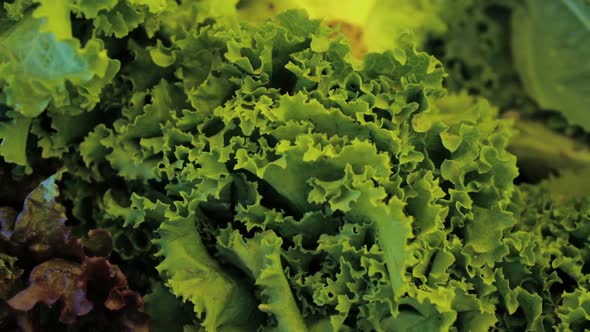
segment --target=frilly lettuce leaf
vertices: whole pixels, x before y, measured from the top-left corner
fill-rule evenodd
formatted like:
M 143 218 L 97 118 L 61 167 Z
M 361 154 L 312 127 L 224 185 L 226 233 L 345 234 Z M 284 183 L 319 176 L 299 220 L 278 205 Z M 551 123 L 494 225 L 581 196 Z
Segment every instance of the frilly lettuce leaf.
M 228 231 L 222 234 L 220 245 L 230 252 L 234 258 L 236 266 L 243 266 L 247 274 L 255 281 L 255 285 L 261 288 L 260 292 L 262 299 L 257 308 L 261 311 L 273 315 L 277 321 L 277 329 L 283 331 L 301 331 L 306 329 L 306 325 L 293 296 L 281 262 L 281 250 L 282 240 L 272 231 L 260 232 L 251 240 L 244 239 L 238 231 Z
M 22 7 L 17 7 L 17 2 L 7 7 L 12 16 L 16 20 L 6 25 L 0 34 L 0 85 L 2 92 L 0 99 L 3 104 L 13 109 L 8 115 L 9 119 L 1 123 L 0 134 L 1 142 L 0 154 L 5 160 L 24 166 L 29 166 L 25 152 L 31 118 L 37 117 L 49 107 L 63 107 L 73 103 L 78 106 L 73 113 L 78 114 L 84 110 L 91 110 L 99 101 L 98 97 L 104 86 L 111 80 L 118 70 L 120 65 L 118 61 L 109 59 L 102 41 L 95 38 L 88 40 L 82 48 L 79 39 L 73 37 L 70 16 L 73 6 L 70 0 L 62 0 L 55 2 L 36 1 L 39 5 L 33 9 L 25 11 L 26 4 L 21 3 Z M 58 155 L 64 152 L 49 152 Z M 15 13 L 22 10 L 22 16 Z
M 197 218 L 193 215 L 186 218 L 179 217 L 170 219 L 160 227 L 159 233 L 161 237 L 156 243 L 161 247 L 160 255 L 164 255 L 164 260 L 157 268 L 163 275 L 167 276 L 167 284 L 175 295 L 193 303 L 196 313 L 203 319 L 202 326 L 209 330 L 236 328 L 240 327 L 244 328 L 257 326 L 257 321 L 254 310 L 254 298 L 250 295 L 246 286 L 223 270 L 219 264 L 207 253 L 202 241 L 194 226 L 194 219 Z
M 159 271 L 171 293 L 193 303 L 200 327 L 206 330 L 248 328 L 330 330 L 392 330 L 419 320 L 422 327 L 445 329 L 454 324 L 483 330 L 498 323 L 496 312 L 500 295 L 493 268 L 509 257 L 511 246 L 503 241 L 515 223 L 510 203 L 514 192 L 513 180 L 517 175 L 514 156 L 505 151 L 511 132 L 510 121 L 496 119 L 497 111 L 486 102 L 466 95 L 447 96 L 441 84 L 445 75 L 438 60 L 415 49 L 411 36 L 403 34 L 394 50 L 369 54 L 361 61 L 352 57 L 350 44 L 319 21 L 309 19 L 300 11 L 288 11 L 270 22 L 237 26 L 232 20 L 184 21 L 180 12 L 177 21 L 159 22 L 163 38 L 174 40 L 173 44 L 157 43 L 135 53 L 141 61 L 133 70 L 150 67 L 167 73 L 155 81 L 150 72 L 133 75 L 128 67 L 123 69 L 137 89 L 130 93 L 112 126 L 97 125 L 80 145 L 81 158 L 91 174 L 83 173 L 85 181 L 125 181 L 127 189 L 106 191 L 92 198 L 100 209 L 93 215 L 108 227 L 142 232 L 158 246 Z M 78 211 L 82 211 L 81 198 L 74 198 Z M 198 30 L 187 35 L 186 28 Z
M 506 45 L 479 39 L 479 31 L 494 41 L 504 30 L 487 13 L 502 1 L 465 0 L 452 7 L 436 1 L 381 1 L 353 2 L 270 1 L 62 0 L 10 2 L 0 18 L 1 82 L 0 154 L 7 160 L 25 165 L 28 133 L 32 133 L 43 158 L 63 158 L 65 169 L 63 195 L 78 223 L 75 233 L 84 234 L 94 226 L 87 239 L 71 238 L 64 206 L 58 203 L 57 177 L 51 177 L 28 197 L 21 215 L 0 210 L 2 250 L 16 245 L 30 256 L 28 261 L 13 253 L 0 255 L 0 273 L 11 289 L 0 289 L 2 297 L 14 296 L 15 261 L 42 263 L 31 270 L 30 285 L 8 303 L 24 312 L 39 303 L 52 304 L 61 298 L 62 321 L 84 328 L 125 329 L 145 331 L 148 327 L 141 297 L 129 288 L 129 283 L 150 291 L 147 310 L 157 322 L 153 328 L 193 331 L 316 331 L 579 330 L 588 318 L 588 194 L 579 177 L 589 178 L 585 172 L 553 179 L 534 186 L 515 187 L 516 158 L 506 150 L 513 132 L 510 119 L 498 119 L 498 110 L 483 99 L 456 92 L 467 81 L 473 89 L 514 81 L 504 72 Z M 498 58 L 498 73 L 457 40 L 446 44 L 444 61 L 452 73 L 481 73 L 472 77 L 452 76 L 450 94 L 443 87 L 445 73 L 439 60 L 415 48 L 436 47 L 436 38 L 449 39 L 464 28 L 480 54 Z M 112 253 L 129 273 L 129 280 L 104 257 Z M 510 97 L 522 93 L 516 89 L 497 100 L 511 105 Z M 321 20 L 311 20 L 300 10 L 276 13 L 296 6 Z M 73 36 L 72 24 L 86 27 Z M 462 15 L 475 8 L 474 21 Z M 409 27 L 416 37 L 401 32 Z
M 590 313 L 587 306 L 590 304 L 590 295 L 588 289 L 577 289 L 576 291 L 569 293 L 565 293 L 563 297 L 563 301 L 561 305 L 557 307 L 557 316 L 560 318 L 561 322 L 557 327 L 556 331 L 573 331 L 583 329 L 590 318 Z
M 504 268 L 504 274 L 508 276 L 505 282 L 505 299 L 509 304 L 513 312 L 520 306 L 529 321 L 529 328 L 538 328 L 542 325 L 558 331 L 577 331 L 588 316 L 588 311 L 581 307 L 587 300 L 587 294 L 590 280 L 584 270 L 589 258 L 588 242 L 590 231 L 588 227 L 588 214 L 590 207 L 588 187 L 579 182 L 579 179 L 587 179 L 589 172 L 588 168 L 574 172 L 568 172 L 560 176 L 542 182 L 538 185 L 525 185 L 521 186 L 520 221 L 517 228 L 528 234 L 515 234 L 510 244 L 511 250 L 520 249 L 520 257 Z M 535 286 L 531 288 L 526 287 L 527 283 Z
M 82 96 L 87 95 L 89 102 L 93 105 L 89 98 L 94 94 L 98 95 L 102 87 L 94 80 L 111 79 L 118 67 L 118 62 L 109 59 L 101 41 L 94 39 L 87 42 L 84 48 L 80 48 L 80 42 L 72 36 L 69 17 L 70 13 L 69 1 L 64 0 L 50 6 L 43 3 L 36 8 L 32 16 L 27 16 L 2 33 L 0 37 L 0 45 L 4 51 L 0 67 L 3 73 L 2 78 L 7 105 L 14 107 L 16 111 L 27 117 L 37 117 L 52 101 L 58 105 L 67 103 L 67 97 L 63 97 L 66 90 L 66 81 L 87 89 L 80 92 Z

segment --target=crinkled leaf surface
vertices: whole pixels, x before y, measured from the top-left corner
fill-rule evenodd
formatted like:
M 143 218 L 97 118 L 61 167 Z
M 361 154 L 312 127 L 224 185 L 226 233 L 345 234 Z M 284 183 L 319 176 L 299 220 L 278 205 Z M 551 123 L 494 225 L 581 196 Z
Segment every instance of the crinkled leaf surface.
M 503 243 L 506 231 L 515 224 L 507 207 L 514 190 L 512 181 L 517 175 L 514 157 L 505 151 L 510 131 L 509 122 L 495 120 L 496 112 L 488 103 L 465 95 L 446 97 L 441 84 L 444 74 L 437 60 L 416 50 L 408 34 L 397 41 L 399 48 L 380 54 L 370 54 L 361 62 L 354 59 L 347 43 L 330 29 L 294 10 L 278 16 L 276 21 L 238 27 L 231 20 L 203 21 L 194 35 L 185 32 L 195 26 L 180 15 L 177 21 L 162 21 L 161 32 L 176 41 L 171 46 L 158 43 L 146 52 L 132 45 L 137 59 L 133 68 L 124 68 L 138 90 L 131 93 L 112 126 L 99 125 L 81 142 L 80 151 L 84 164 L 92 170 L 86 181 L 100 181 L 113 175 L 103 172 L 106 166 L 129 186 L 90 196 L 101 209 L 94 215 L 111 229 L 125 229 L 114 249 L 128 261 L 144 250 L 133 234 L 146 234 L 158 246 L 159 271 L 173 294 L 192 303 L 201 326 L 208 330 L 264 327 L 281 330 L 389 330 L 419 319 L 424 327 L 493 326 L 499 293 L 495 285 L 494 265 L 508 257 L 509 247 Z M 168 76 L 155 78 L 140 68 L 158 68 Z M 488 290 L 477 294 L 470 293 L 478 286 Z M 81 212 L 80 199 L 71 196 Z
M 587 226 L 584 200 L 577 200 L 550 184 L 516 190 L 513 181 L 518 175 L 515 158 L 505 150 L 512 132 L 510 121 L 500 120 L 489 102 L 461 93 L 448 95 L 441 83 L 445 75 L 438 60 L 417 50 L 410 35 L 393 38 L 407 26 L 414 28 L 419 42 L 429 33 L 469 31 L 466 41 L 449 44 L 447 63 L 458 57 L 460 64 L 476 54 L 505 55 L 505 45 L 490 45 L 476 33 L 482 20 L 492 40 L 504 31 L 486 17 L 489 7 L 478 1 L 465 1 L 443 10 L 431 1 L 304 3 L 313 18 L 331 14 L 324 22 L 309 20 L 302 11 L 274 12 L 291 6 L 290 2 L 204 1 L 40 1 L 32 13 L 24 10 L 31 2 L 13 2 L 1 22 L 3 39 L 16 30 L 32 38 L 11 48 L 3 64 L 2 103 L 10 105 L 2 137 L 9 147 L 22 142 L 15 115 L 32 117 L 29 139 L 41 149 L 42 158 L 61 158 L 66 167 L 60 198 L 70 207 L 78 235 L 100 226 L 85 239 L 70 237 L 53 178 L 30 195 L 16 224 L 13 241 L 42 260 L 28 288 L 13 300 L 24 307 L 61 298 L 72 330 L 148 330 L 142 299 L 129 285 L 149 291 L 147 311 L 157 322 L 153 328 L 204 331 L 370 331 L 525 330 L 580 329 L 587 311 Z M 465 80 L 479 86 L 504 83 L 505 76 L 485 72 Z M 14 86 L 26 93 L 37 112 L 26 115 L 16 103 Z M 388 51 L 355 59 L 367 38 L 374 42 L 366 47 Z M 36 71 L 28 78 L 45 80 L 40 85 L 15 71 L 28 62 Z M 468 73 L 497 65 L 471 59 Z M 81 315 L 82 299 L 67 294 L 83 294 L 94 310 Z M 15 271 L 12 253 L 0 271 Z M 460 12 L 477 6 L 473 20 Z M 77 278 L 78 283 L 59 277 L 60 271 Z M 105 260 L 112 252 L 121 269 Z M 51 52 L 30 53 L 40 45 Z M 340 25 L 345 37 L 328 27 Z M 25 160 L 18 148 L 11 158 Z M 441 24 L 438 16 L 457 20 Z M 54 284 L 54 294 L 40 286 Z M 237 18 L 258 23 L 239 25 Z M 185 313 L 182 300 L 195 312 Z M 53 250 L 57 245 L 75 250 Z M 273 21 L 259 22 L 270 15 Z

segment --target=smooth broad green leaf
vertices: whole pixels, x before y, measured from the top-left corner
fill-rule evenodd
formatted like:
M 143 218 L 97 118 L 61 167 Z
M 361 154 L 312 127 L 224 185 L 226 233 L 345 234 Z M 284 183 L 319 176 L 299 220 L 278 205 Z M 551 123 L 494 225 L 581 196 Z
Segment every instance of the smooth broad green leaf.
M 14 163 L 23 166 L 28 166 L 26 149 L 28 138 L 30 125 L 32 120 L 19 114 L 14 114 L 8 121 L 0 122 L 0 154 L 4 159 L 5 161 Z
M 34 0 L 40 4 L 33 13 L 33 17 L 39 19 L 44 22 L 41 28 L 41 32 L 49 32 L 53 34 L 58 41 L 72 38 L 72 30 L 70 18 L 70 13 L 72 2 L 72 0 Z
M 515 10 L 512 21 L 514 34 L 512 44 L 516 67 L 529 94 L 538 103 L 541 108 L 559 111 L 573 124 L 582 126 L 585 130 L 590 130 L 590 54 L 590 3 L 583 0 L 527 0 L 522 8 Z

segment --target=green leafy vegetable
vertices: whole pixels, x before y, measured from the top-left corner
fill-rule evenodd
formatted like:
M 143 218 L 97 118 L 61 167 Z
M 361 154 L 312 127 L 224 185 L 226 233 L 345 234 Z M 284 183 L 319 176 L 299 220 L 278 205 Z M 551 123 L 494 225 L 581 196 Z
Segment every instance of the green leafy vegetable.
M 556 331 L 582 331 L 587 323 L 588 311 L 584 306 L 587 301 L 589 285 L 588 275 L 585 271 L 588 259 L 588 243 L 589 221 L 588 217 L 589 199 L 587 188 L 580 179 L 586 179 L 590 171 L 586 169 L 573 173 L 567 173 L 559 178 L 553 178 L 535 186 L 523 186 L 523 199 L 520 228 L 537 241 L 539 247 L 528 252 L 535 257 L 536 263 L 529 271 L 524 271 L 519 280 L 537 284 L 537 293 L 543 300 L 543 313 L 538 320 L 551 324 Z M 556 317 L 552 317 L 548 314 L 556 312 Z
M 440 34 L 446 30 L 446 25 L 439 15 L 438 10 L 439 3 L 431 0 L 420 0 L 416 1 L 400 0 L 339 1 L 332 0 L 328 1 L 290 0 L 286 1 L 266 0 L 260 0 L 240 1 L 237 8 L 240 19 L 246 21 L 258 21 L 266 19 L 288 9 L 304 8 L 313 19 L 321 19 L 328 25 L 337 26 L 349 39 L 353 47 L 353 53 L 360 58 L 367 52 L 381 52 L 395 47 L 399 34 L 409 31 L 414 32 L 417 44 L 421 45 L 429 34 Z
M 119 68 L 119 62 L 108 58 L 105 50 L 103 41 L 95 38 L 88 40 L 82 49 L 79 40 L 72 35 L 72 29 L 69 17 L 73 5 L 70 0 L 62 0 L 55 2 L 40 1 L 39 6 L 32 10 L 32 14 L 25 10 L 25 5 L 18 9 L 23 11 L 16 22 L 2 22 L 3 27 L 0 36 L 0 87 L 2 94 L 0 98 L 6 106 L 10 107 L 15 111 L 3 113 L 9 119 L 0 124 L 0 140 L 1 138 L 0 154 L 5 160 L 25 166 L 29 166 L 26 154 L 28 131 L 32 118 L 39 116 L 50 105 L 58 108 L 70 105 L 73 100 L 76 107 L 72 113 L 80 113 L 83 109 L 90 110 L 96 105 L 101 90 L 113 77 Z M 16 11 L 16 6 L 8 8 Z
M 587 1 L 579 0 L 566 0 L 554 1 L 530 0 L 525 2 L 526 6 L 519 8 L 514 12 L 512 22 L 514 34 L 512 40 L 516 68 L 520 74 L 527 91 L 543 108 L 560 111 L 571 123 L 582 126 L 586 130 L 590 130 L 590 123 L 587 106 L 590 102 L 590 64 L 587 60 L 590 56 L 590 5 Z
M 6 162 L 15 163 L 19 165 L 27 165 L 27 161 L 26 150 L 31 120 L 19 115 L 15 115 L 7 121 L 0 123 L 0 139 L 2 139 L 0 147 L 0 154 Z
M 342 37 L 331 37 L 332 30 L 298 12 L 286 12 L 272 22 L 235 28 L 229 34 L 226 21 L 204 23 L 196 35 L 176 34 L 161 22 L 175 43 L 165 49 L 159 44 L 150 49 L 152 66 L 169 68 L 174 75 L 154 82 L 148 90 L 134 93 L 111 128 L 99 124 L 79 146 L 85 166 L 97 169 L 111 169 L 131 186 L 128 190 L 108 190 L 92 199 L 102 203 L 97 220 L 111 219 L 109 227 L 144 230 L 157 229 L 160 262 L 158 269 L 173 293 L 193 303 L 202 327 L 208 330 L 266 327 L 287 330 L 358 329 L 363 330 L 401 328 L 417 318 L 426 326 L 477 325 L 480 320 L 491 326 L 495 324 L 493 301 L 499 293 L 468 295 L 478 273 L 487 273 L 486 281 L 493 290 L 494 270 L 479 270 L 485 265 L 493 266 L 508 254 L 500 239 L 515 221 L 507 207 L 514 189 L 512 182 L 517 175 L 514 157 L 504 151 L 510 135 L 509 122 L 495 119 L 496 111 L 486 102 L 463 95 L 443 98 L 441 65 L 429 55 L 416 51 L 407 35 L 399 41 L 400 48 L 381 54 L 369 54 L 361 64 L 352 57 Z M 92 183 L 112 176 L 108 171 L 89 178 Z M 431 260 L 437 270 L 427 272 Z M 465 238 L 465 248 L 461 249 L 459 238 Z M 115 245 L 115 250 L 124 253 L 129 251 Z M 493 223 L 493 231 L 481 232 Z M 463 268 L 453 264 L 467 260 Z
M 588 202 L 589 154 L 584 127 L 586 57 L 585 1 L 431 0 L 341 1 L 201 0 L 9 0 L 0 6 L 0 213 L 0 330 L 137 331 L 578 331 L 588 328 L 589 301 Z

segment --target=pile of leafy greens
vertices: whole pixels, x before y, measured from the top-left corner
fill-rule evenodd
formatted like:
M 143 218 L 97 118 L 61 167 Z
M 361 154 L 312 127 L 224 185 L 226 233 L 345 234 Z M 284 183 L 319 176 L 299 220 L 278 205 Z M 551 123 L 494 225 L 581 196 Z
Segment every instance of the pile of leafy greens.
M 7 0 L 0 6 L 0 330 L 14 331 L 581 331 L 590 328 L 590 221 L 588 115 L 590 76 L 590 3 L 582 0 L 375 0 L 371 1 L 243 0 Z
M 391 0 L 357 2 L 353 1 L 265 0 L 245 0 L 238 3 L 239 18 L 246 21 L 257 21 L 272 17 L 285 8 L 303 7 L 314 17 L 323 19 L 326 24 L 339 26 L 351 43 L 354 55 L 363 56 L 368 51 L 378 52 L 396 47 L 396 38 L 391 38 L 406 30 L 412 30 L 418 49 L 433 55 L 442 62 L 447 74 L 444 84 L 450 93 L 466 93 L 488 99 L 507 117 L 517 117 L 518 136 L 511 141 L 510 151 L 519 157 L 519 166 L 526 181 L 536 181 L 560 170 L 579 170 L 589 166 L 590 152 L 588 148 L 590 123 L 587 113 L 589 99 L 590 64 L 586 60 L 590 55 L 588 36 L 590 29 L 590 3 L 586 0 Z

